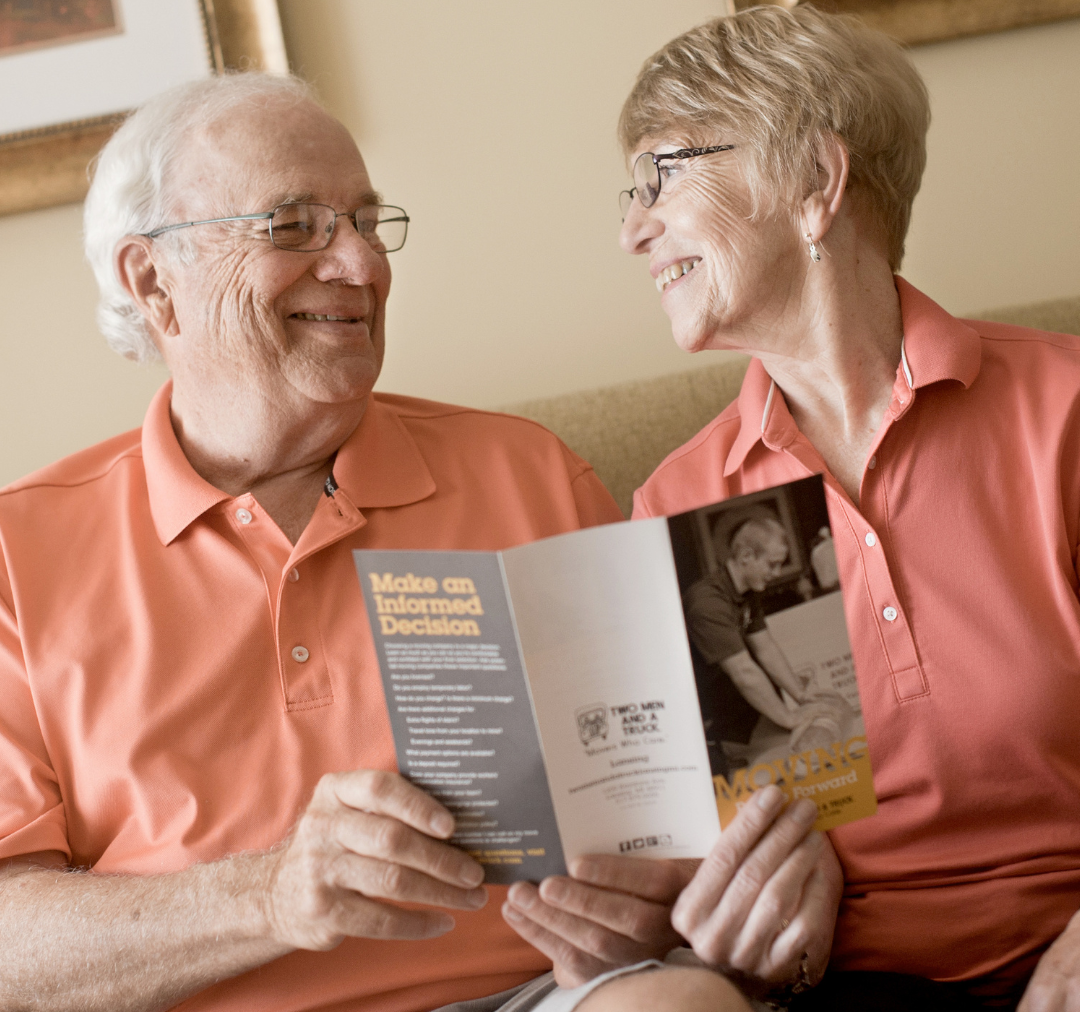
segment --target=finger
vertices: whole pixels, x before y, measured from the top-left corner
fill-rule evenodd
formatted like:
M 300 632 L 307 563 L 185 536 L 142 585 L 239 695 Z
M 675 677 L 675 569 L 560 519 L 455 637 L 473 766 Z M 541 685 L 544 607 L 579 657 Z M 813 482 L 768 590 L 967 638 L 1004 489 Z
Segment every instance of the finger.
M 567 988 L 575 987 L 613 968 L 613 966 L 575 947 L 570 941 L 533 920 L 508 901 L 502 908 L 503 917 L 518 935 L 545 955 L 555 964 L 555 977 L 560 986 Z
M 733 876 L 713 913 L 728 919 L 738 919 L 741 926 L 746 920 L 770 878 L 778 872 L 781 866 L 806 838 L 819 812 L 812 801 L 801 800 L 788 807 L 745 859 Z
M 346 850 L 363 857 L 371 857 L 413 869 L 449 885 L 473 889 L 480 885 L 484 877 L 483 868 L 463 851 L 433 839 L 393 818 L 352 811 L 342 812 L 333 822 L 331 833 L 333 840 Z
M 830 863 L 835 861 L 835 856 L 826 839 L 822 836 L 822 849 L 817 863 L 805 885 L 798 910 L 791 918 L 789 926 L 778 934 L 772 948 L 755 972 L 755 976 L 772 984 L 787 983 L 800 976 L 804 967 L 811 983 L 816 984 L 823 976 L 829 959 L 842 881 L 835 881 Z
M 744 923 L 770 880 L 807 837 L 817 816 L 816 806 L 811 802 L 801 799 L 788 807 L 744 860 L 733 877 L 718 906 L 721 916 L 738 916 L 740 923 Z
M 639 961 L 643 956 L 644 948 L 632 939 L 595 922 L 568 913 L 543 902 L 535 885 L 520 882 L 513 885 L 508 894 L 508 904 L 541 927 L 569 943 L 574 948 L 608 965 L 624 965 Z
M 315 796 L 328 795 L 343 805 L 363 811 L 392 817 L 421 832 L 440 839 L 447 839 L 454 833 L 455 821 L 451 813 L 435 799 L 397 774 L 378 770 L 358 770 L 342 773 L 328 774 L 321 779 Z
M 695 860 L 654 860 L 608 855 L 585 855 L 571 862 L 569 870 L 573 878 L 597 887 L 632 894 L 647 900 L 668 905 L 672 904 L 692 878 L 701 861 Z
M 843 874 L 834 851 L 827 837 L 822 834 L 822 848 L 817 865 L 804 888 L 801 904 L 796 916 L 805 933 L 802 948 L 808 955 L 807 970 L 811 981 L 815 984 L 823 978 L 831 953 L 838 909 L 843 889 Z
M 452 916 L 437 910 L 407 910 L 367 899 L 354 892 L 342 891 L 336 904 L 333 927 L 337 933 L 355 937 L 410 940 L 418 940 L 438 937 L 452 930 L 456 924 Z
M 789 807 L 774 823 L 742 862 L 716 903 L 710 908 L 696 907 L 691 910 L 694 919 L 680 908 L 693 883 L 683 894 L 673 910 L 672 923 L 693 945 L 700 958 L 719 965 L 728 965 L 735 944 L 754 905 L 771 877 L 808 834 L 816 817 L 816 806 L 809 802 L 799 801 Z
M 810 834 L 769 879 L 757 898 L 733 947 L 730 958 L 732 967 L 759 975 L 768 975 L 769 969 L 762 969 L 767 960 L 770 965 L 798 963 L 805 948 L 804 927 L 799 914 L 805 887 L 814 871 L 823 846 L 822 834 Z
M 787 833 L 781 832 L 780 842 L 766 847 L 766 853 L 772 857 L 775 869 L 808 830 L 808 825 L 791 840 L 790 822 L 793 809 L 802 813 L 799 803 L 783 813 L 784 795 L 774 784 L 756 791 L 753 801 L 745 806 L 721 836 L 675 904 L 672 917 L 674 926 L 687 938 L 713 914 L 743 870 L 746 862 L 762 843 L 769 844 L 769 836 L 775 836 L 775 823 L 785 823 Z M 744 873 L 738 892 L 743 892 L 749 884 Z M 754 865 L 759 876 L 764 869 L 760 857 Z M 750 903 L 743 896 L 745 909 L 742 916 L 749 910 Z M 783 851 L 784 841 L 788 841 L 787 850 Z
M 553 876 L 544 880 L 539 886 L 539 896 L 545 903 L 582 920 L 595 923 L 644 945 L 659 946 L 666 943 L 667 949 L 674 948 L 681 940 L 670 924 L 670 912 L 667 906 L 624 893 L 593 887 L 562 876 Z
M 773 823 L 783 807 L 784 795 L 774 784 L 756 791 L 751 802 L 745 805 L 721 836 L 699 868 L 693 879 L 683 891 L 675 906 L 672 919 L 676 928 L 685 936 L 710 915 L 745 858 Z
M 333 885 L 359 893 L 365 897 L 477 911 L 486 904 L 488 896 L 484 888 L 464 889 L 458 888 L 397 863 L 362 857 L 346 852 L 336 861 L 334 871 L 330 880 Z
M 1028 986 L 1018 1007 L 1017 1012 L 1065 1012 L 1070 1007 L 1066 1005 L 1067 998 L 1067 991 L 1064 982 L 1056 980 L 1041 980 L 1034 978 Z

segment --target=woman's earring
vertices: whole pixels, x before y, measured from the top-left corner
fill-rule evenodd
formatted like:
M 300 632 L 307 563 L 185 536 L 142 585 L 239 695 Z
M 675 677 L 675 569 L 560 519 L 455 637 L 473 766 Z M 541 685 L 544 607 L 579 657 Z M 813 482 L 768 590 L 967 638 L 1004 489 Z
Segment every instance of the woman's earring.
M 809 253 L 811 260 L 816 263 L 821 261 L 821 256 L 815 243 L 812 234 L 808 231 L 805 235 L 806 240 L 808 241 Z

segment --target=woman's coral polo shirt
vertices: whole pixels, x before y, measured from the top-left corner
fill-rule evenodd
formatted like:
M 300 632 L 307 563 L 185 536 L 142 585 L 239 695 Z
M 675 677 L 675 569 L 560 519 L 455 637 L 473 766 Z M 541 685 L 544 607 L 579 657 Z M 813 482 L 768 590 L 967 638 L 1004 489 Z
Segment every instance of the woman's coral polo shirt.
M 1003 325 L 956 320 L 899 278 L 905 349 L 888 408 L 863 470 L 858 508 L 844 493 L 792 419 L 781 393 L 755 359 L 737 400 L 700 434 L 667 458 L 636 496 L 635 517 L 677 513 L 717 500 L 823 472 L 879 804 L 878 814 L 830 833 L 847 880 L 832 961 L 839 969 L 896 971 L 949 980 L 998 975 L 1003 986 L 1020 980 L 1080 906 L 1080 613 L 1076 556 L 1080 530 L 1080 339 Z
M 276 844 L 289 832 L 325 772 L 363 768 L 396 769 L 386 706 L 351 552 L 355 548 L 497 549 L 622 517 L 591 469 L 543 428 L 525 420 L 395 396 L 375 395 L 360 426 L 341 448 L 333 466 L 338 492 L 323 497 L 300 541 L 293 547 L 252 496 L 230 497 L 201 480 L 184 458 L 170 425 L 168 384 L 149 407 L 144 426 L 63 461 L 0 491 L 0 858 L 56 849 L 97 872 L 158 873 Z M 484 911 L 456 914 L 456 930 L 428 943 L 348 940 L 330 953 L 297 952 L 202 992 L 181 1007 L 192 1010 L 301 1010 L 337 1008 L 406 1012 L 496 992 L 543 972 L 551 964 L 506 927 L 499 913 L 503 890 L 494 888 Z

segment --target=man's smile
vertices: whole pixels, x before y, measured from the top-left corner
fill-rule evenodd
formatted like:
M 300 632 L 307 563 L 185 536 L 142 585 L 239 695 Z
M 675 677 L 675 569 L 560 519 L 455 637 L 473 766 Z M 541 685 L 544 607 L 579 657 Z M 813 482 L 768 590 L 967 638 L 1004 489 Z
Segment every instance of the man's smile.
M 295 313 L 290 317 L 297 319 L 308 321 L 318 321 L 356 323 L 363 322 L 363 317 L 349 317 L 326 314 L 304 313 Z

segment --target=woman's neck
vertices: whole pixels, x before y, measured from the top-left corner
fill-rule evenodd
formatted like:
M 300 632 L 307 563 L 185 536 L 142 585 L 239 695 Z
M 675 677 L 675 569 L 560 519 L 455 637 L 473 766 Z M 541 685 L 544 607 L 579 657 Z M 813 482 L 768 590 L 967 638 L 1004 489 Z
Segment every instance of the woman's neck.
M 885 258 L 877 256 L 859 256 L 837 243 L 821 263 L 812 264 L 807 276 L 807 292 L 800 305 L 814 307 L 787 325 L 784 343 L 756 353 L 783 394 L 798 428 L 821 454 L 829 470 L 856 504 L 867 455 L 889 404 L 901 355 L 903 327 L 895 281 Z

